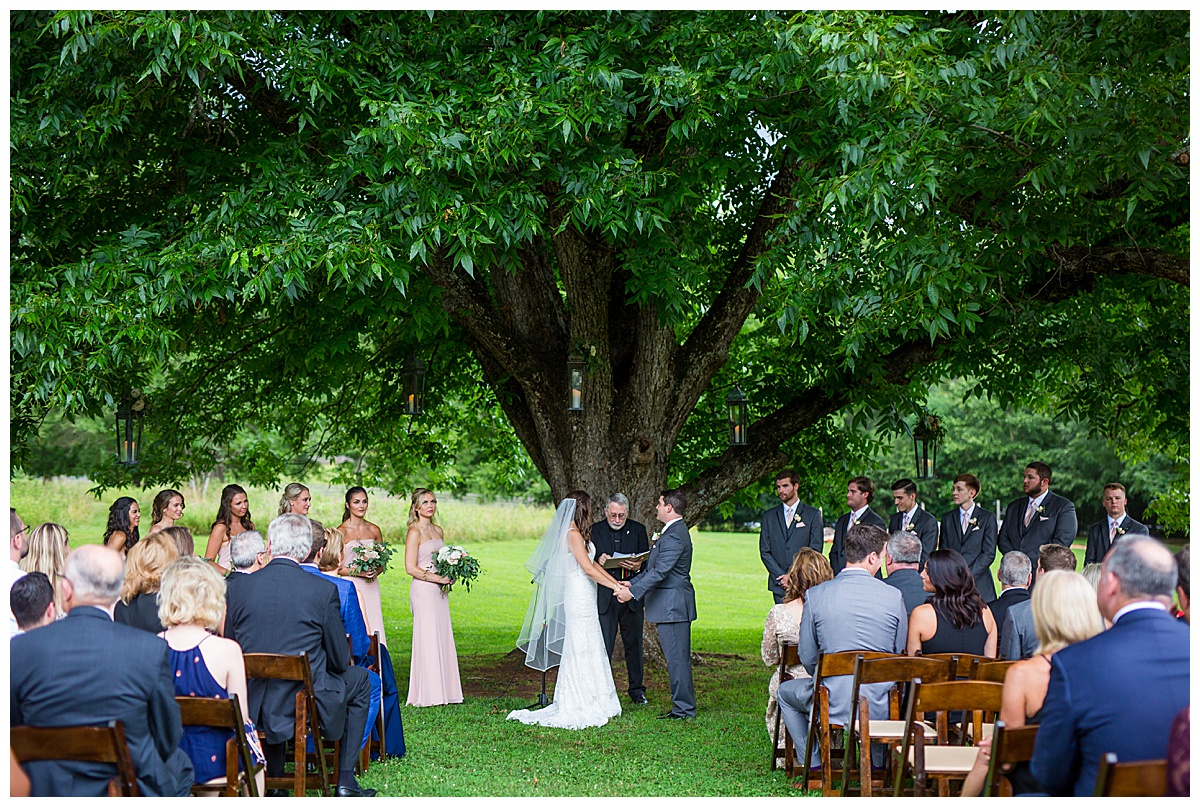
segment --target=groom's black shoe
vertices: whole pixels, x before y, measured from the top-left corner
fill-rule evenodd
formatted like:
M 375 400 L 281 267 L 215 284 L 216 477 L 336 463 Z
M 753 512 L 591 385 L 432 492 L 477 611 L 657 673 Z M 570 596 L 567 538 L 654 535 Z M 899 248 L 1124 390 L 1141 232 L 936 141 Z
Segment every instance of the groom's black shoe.
M 649 703 L 647 698 L 645 694 L 639 692 L 631 695 L 631 700 L 634 704 L 639 705 L 646 705 Z
M 685 716 L 676 714 L 672 712 L 667 712 L 659 715 L 658 719 L 681 720 L 687 720 L 691 718 Z

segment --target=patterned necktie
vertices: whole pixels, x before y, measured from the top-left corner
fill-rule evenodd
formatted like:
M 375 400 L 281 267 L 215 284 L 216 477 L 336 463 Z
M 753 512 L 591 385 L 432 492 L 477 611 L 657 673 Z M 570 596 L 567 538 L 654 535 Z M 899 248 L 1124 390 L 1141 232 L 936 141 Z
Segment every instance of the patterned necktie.
M 1114 520 L 1110 525 L 1110 543 L 1114 541 L 1116 537 L 1117 533 L 1117 524 Z
M 1030 499 L 1024 519 L 1024 525 L 1028 527 L 1032 519 L 1035 510 L 1034 505 L 1034 500 Z
M 968 518 L 970 513 L 967 511 L 962 511 L 961 527 L 962 533 L 965 535 L 967 531 Z

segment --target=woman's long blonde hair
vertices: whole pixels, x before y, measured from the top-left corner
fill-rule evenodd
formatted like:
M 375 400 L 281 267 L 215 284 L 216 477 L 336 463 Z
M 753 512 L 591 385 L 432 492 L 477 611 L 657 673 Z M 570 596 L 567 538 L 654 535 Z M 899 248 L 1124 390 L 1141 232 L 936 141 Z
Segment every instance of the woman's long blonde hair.
M 162 574 L 168 565 L 180 557 L 179 549 L 174 539 L 160 531 L 140 541 L 131 548 L 126 559 L 125 577 L 120 590 L 120 598 L 127 606 L 138 594 L 158 592 Z
M 340 529 L 325 527 L 323 531 L 325 543 L 317 558 L 318 569 L 323 572 L 329 572 L 335 574 L 341 563 L 341 558 L 344 546 L 344 535 Z
M 68 531 L 59 524 L 48 522 L 34 527 L 29 533 L 29 553 L 19 561 L 19 567 L 27 573 L 36 571 L 46 574 L 55 591 L 56 614 L 63 614 L 61 592 L 59 580 L 68 552 L 67 543 L 69 538 Z
M 1066 647 L 1093 637 L 1104 630 L 1104 623 L 1097 604 L 1096 591 L 1080 573 L 1062 570 L 1046 572 L 1038 581 L 1030 598 L 1035 630 L 1039 645 L 1034 654 L 1050 655 Z
M 431 490 L 424 488 L 418 488 L 413 491 L 406 527 L 410 527 L 419 520 L 418 507 L 420 497 L 426 494 L 434 495 Z

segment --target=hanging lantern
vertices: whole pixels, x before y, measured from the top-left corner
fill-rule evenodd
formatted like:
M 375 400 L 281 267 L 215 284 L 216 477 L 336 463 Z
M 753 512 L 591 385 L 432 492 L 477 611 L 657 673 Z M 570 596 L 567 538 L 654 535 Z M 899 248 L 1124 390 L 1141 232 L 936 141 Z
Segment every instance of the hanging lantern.
M 936 461 L 938 446 L 944 436 L 944 431 L 938 417 L 930 413 L 924 413 L 919 419 L 911 434 L 914 445 L 914 453 L 916 468 L 916 479 L 936 479 Z
M 410 416 L 420 416 L 423 411 L 425 383 L 425 364 L 421 359 L 413 357 L 404 371 L 404 413 Z
M 727 421 L 730 446 L 743 446 L 747 444 L 748 407 L 748 398 L 736 384 L 726 397 L 727 411 Z
M 115 413 L 118 463 L 131 467 L 139 463 L 140 458 L 142 427 L 147 401 L 141 390 L 135 389 L 125 395 L 119 403 Z
M 577 354 L 571 353 L 567 362 L 568 411 L 584 411 L 582 399 L 584 371 L 585 367 L 583 359 Z

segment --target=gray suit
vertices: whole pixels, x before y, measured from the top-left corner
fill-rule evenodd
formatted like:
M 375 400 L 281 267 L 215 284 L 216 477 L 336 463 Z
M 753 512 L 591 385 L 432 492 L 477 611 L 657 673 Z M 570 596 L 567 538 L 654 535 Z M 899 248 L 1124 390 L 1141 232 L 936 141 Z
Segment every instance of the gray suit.
M 777 578 L 787 572 L 799 550 L 807 546 L 822 554 L 824 538 L 822 516 L 817 509 L 798 501 L 792 521 L 785 524 L 785 509 L 782 503 L 763 512 L 760 530 L 760 555 L 764 565 L 769 573 L 768 586 L 777 604 L 783 601 L 784 591 Z
M 1030 497 L 1024 496 L 1012 501 L 1006 509 L 1003 524 L 998 534 L 997 549 L 1001 555 L 1014 550 L 1023 551 L 1030 559 L 1033 569 L 1037 568 L 1040 546 L 1050 543 L 1070 547 L 1078 531 L 1078 521 L 1074 504 L 1070 501 L 1049 490 L 1042 501 L 1041 512 L 1035 512 L 1026 528 L 1024 521 Z
M 659 637 L 667 663 L 673 707 L 671 712 L 681 717 L 695 717 L 696 709 L 690 654 L 690 625 L 697 617 L 694 589 L 690 580 L 692 544 L 687 525 L 680 519 L 667 526 L 653 547 L 642 572 L 631 582 L 629 590 L 633 598 L 640 601 L 644 598 L 646 619 L 657 625 Z
M 815 674 L 819 654 L 860 650 L 903 653 L 906 646 L 908 620 L 901 592 L 858 567 L 847 567 L 832 580 L 808 590 L 799 628 L 798 654 L 802 664 L 811 675 Z M 782 683 L 778 689 L 778 699 L 784 720 L 792 737 L 800 760 L 804 757 L 810 711 L 813 699 L 813 678 L 798 678 Z M 824 679 L 830 694 L 830 722 L 845 725 L 851 708 L 852 675 Z M 887 695 L 892 683 L 865 685 L 861 691 L 869 700 L 871 717 L 880 719 L 887 717 Z
M 1031 600 L 1025 600 L 1009 607 L 1001 633 L 1002 639 L 1001 652 L 1006 660 L 1016 660 L 1032 658 L 1039 644 L 1035 630 Z

